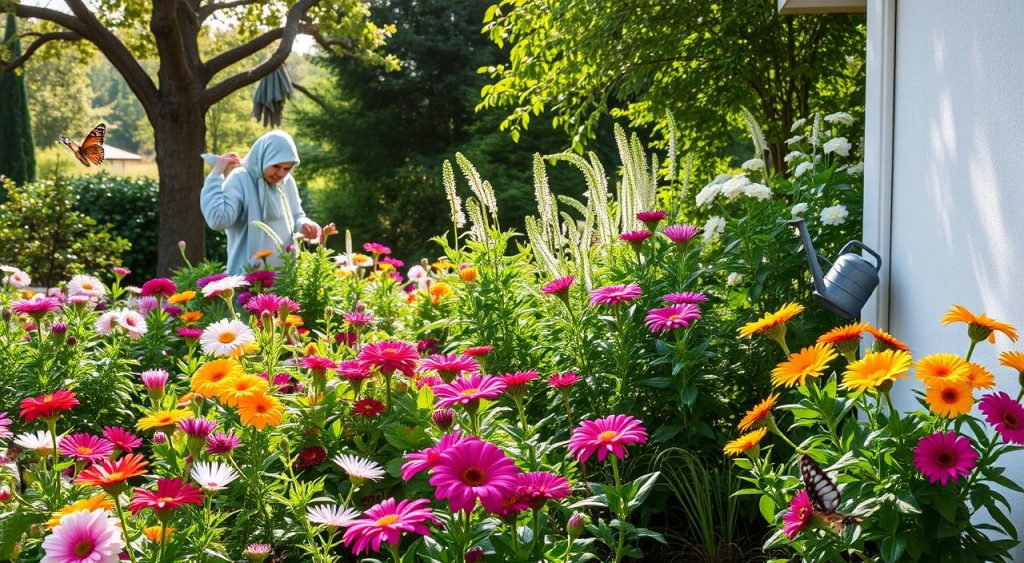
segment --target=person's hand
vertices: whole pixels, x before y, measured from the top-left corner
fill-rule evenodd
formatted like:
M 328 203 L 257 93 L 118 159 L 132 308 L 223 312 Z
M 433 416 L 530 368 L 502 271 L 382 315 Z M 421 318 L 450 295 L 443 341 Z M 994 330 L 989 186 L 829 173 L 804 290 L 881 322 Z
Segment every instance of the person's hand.
M 212 168 L 211 173 L 218 174 L 222 174 L 226 176 L 235 168 L 241 165 L 241 160 L 237 153 L 231 152 L 218 156 L 216 162 Z
M 320 226 L 315 221 L 307 221 L 301 224 L 301 233 L 306 240 L 315 243 L 319 243 L 322 230 Z

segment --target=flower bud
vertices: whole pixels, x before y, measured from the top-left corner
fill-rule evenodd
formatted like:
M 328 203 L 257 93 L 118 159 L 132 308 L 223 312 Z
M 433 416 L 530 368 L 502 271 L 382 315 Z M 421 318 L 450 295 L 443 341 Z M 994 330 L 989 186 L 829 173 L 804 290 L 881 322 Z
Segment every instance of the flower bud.
M 479 563 L 485 561 L 485 556 L 484 551 L 481 547 L 477 546 L 467 551 L 465 555 L 465 563 Z
M 449 408 L 442 408 L 434 411 L 431 416 L 432 420 L 441 430 L 446 431 L 451 427 L 454 421 L 454 411 Z
M 569 519 L 566 526 L 567 535 L 571 540 L 577 538 L 582 534 L 584 527 L 584 517 L 582 513 L 576 512 Z

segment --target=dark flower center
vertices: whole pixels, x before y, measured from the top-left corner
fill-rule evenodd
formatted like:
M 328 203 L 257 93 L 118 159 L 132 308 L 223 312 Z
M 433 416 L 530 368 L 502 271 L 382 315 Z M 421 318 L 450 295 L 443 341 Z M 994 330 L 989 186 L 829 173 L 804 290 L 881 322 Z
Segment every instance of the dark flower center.
M 486 476 L 484 471 L 480 468 L 472 466 L 464 470 L 462 477 L 464 483 L 471 486 L 482 486 L 486 481 Z
M 955 457 L 952 452 L 945 451 L 940 453 L 936 456 L 936 460 L 939 465 L 945 468 L 952 467 L 955 463 Z
M 80 558 L 84 558 L 92 554 L 94 546 L 93 542 L 89 539 L 83 539 L 75 544 L 74 551 L 75 555 Z
M 1004 425 L 1007 429 L 1018 430 L 1022 427 L 1020 421 L 1014 413 L 1007 412 L 1002 415 L 1002 421 Z
M 955 403 L 959 398 L 959 394 L 956 390 L 952 389 L 947 389 L 942 392 L 942 398 L 944 402 L 949 403 Z

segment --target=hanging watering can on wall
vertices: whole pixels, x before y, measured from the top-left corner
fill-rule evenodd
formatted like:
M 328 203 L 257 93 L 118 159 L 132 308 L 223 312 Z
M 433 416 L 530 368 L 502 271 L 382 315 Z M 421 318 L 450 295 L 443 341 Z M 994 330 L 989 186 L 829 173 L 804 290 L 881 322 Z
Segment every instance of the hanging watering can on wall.
M 849 241 L 840 251 L 839 255 L 833 263 L 815 252 L 804 219 L 795 219 L 788 223 L 798 229 L 811 270 L 815 288 L 813 298 L 824 307 L 846 319 L 851 319 L 856 317 L 879 283 L 879 272 L 883 261 L 876 252 L 859 241 Z M 858 246 L 876 259 L 874 265 L 851 250 Z M 827 274 L 823 275 L 818 260 L 823 260 L 831 265 Z

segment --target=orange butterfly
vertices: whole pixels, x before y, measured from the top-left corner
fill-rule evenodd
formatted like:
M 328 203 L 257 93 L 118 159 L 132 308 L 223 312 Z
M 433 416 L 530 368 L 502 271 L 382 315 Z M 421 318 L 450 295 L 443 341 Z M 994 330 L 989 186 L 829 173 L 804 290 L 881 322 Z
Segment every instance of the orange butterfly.
M 59 141 L 67 146 L 84 166 L 99 165 L 104 161 L 105 155 L 103 144 L 105 137 L 106 125 L 102 123 L 94 128 L 85 138 L 80 146 L 73 141 L 64 136 L 59 136 Z

